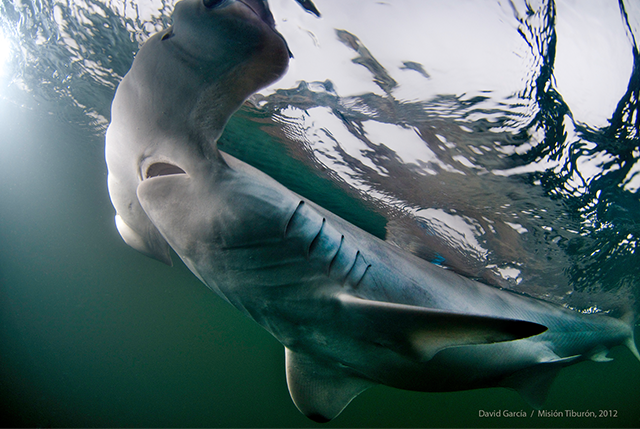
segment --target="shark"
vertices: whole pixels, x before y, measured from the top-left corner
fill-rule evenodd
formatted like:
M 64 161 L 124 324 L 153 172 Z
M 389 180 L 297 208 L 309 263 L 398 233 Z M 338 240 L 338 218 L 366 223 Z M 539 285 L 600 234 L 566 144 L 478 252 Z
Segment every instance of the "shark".
M 607 361 L 610 348 L 624 344 L 640 360 L 634 340 L 634 317 L 613 318 L 605 314 L 583 314 L 546 301 L 489 286 L 430 263 L 359 228 L 292 191 L 259 170 L 219 150 L 216 144 L 228 120 L 250 95 L 279 79 L 286 72 L 291 55 L 285 39 L 278 33 L 266 0 L 183 0 L 176 4 L 171 26 L 148 39 L 137 54 L 131 68 L 118 86 L 112 105 L 112 118 L 105 137 L 109 195 L 114 207 L 116 228 L 126 244 L 144 254 L 171 266 L 171 248 L 194 274 L 218 295 L 272 334 L 285 348 L 286 379 L 293 402 L 304 415 L 319 423 L 334 419 L 360 392 L 379 384 L 407 390 L 436 392 L 498 387 L 515 389 L 532 405 L 540 408 L 559 370 L 584 360 Z

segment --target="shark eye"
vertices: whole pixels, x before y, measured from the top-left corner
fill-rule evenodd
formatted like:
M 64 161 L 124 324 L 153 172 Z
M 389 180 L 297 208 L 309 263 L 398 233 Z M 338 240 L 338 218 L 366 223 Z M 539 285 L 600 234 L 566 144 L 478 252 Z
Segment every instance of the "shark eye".
M 172 164 L 162 162 L 158 162 L 153 164 L 148 167 L 146 174 L 146 179 L 162 176 L 181 174 L 186 174 L 184 170 L 177 166 Z
M 226 0 L 203 0 L 203 4 L 206 8 L 211 9 L 219 5 L 225 1 Z

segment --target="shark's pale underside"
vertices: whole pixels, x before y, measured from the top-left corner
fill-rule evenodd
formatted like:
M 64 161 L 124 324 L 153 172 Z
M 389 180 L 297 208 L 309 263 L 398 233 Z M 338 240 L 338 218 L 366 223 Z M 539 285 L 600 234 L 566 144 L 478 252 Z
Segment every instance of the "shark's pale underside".
M 216 143 L 227 121 L 249 95 L 278 79 L 286 70 L 290 55 L 284 39 L 276 32 L 272 16 L 263 0 L 183 0 L 174 7 L 173 26 L 150 38 L 139 51 L 131 69 L 117 89 L 106 139 L 109 193 L 116 211 L 116 227 L 127 244 L 147 255 L 171 265 L 170 246 L 201 281 L 277 338 L 286 347 L 286 372 L 290 393 L 299 410 L 316 421 L 332 420 L 362 391 L 377 384 L 418 391 L 450 391 L 499 386 L 517 389 L 532 405 L 541 405 L 556 373 L 564 366 L 586 359 L 605 361 L 608 349 L 624 343 L 640 359 L 634 343 L 632 320 L 619 320 L 603 315 L 584 315 L 549 303 L 484 285 L 429 263 L 375 237 L 291 191 L 258 170 L 218 150 Z

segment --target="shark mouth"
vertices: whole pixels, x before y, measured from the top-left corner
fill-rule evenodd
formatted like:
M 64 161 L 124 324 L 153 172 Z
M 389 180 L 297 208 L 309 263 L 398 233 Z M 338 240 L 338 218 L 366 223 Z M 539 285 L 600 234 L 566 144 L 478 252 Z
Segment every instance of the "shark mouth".
M 290 58 L 294 58 L 284 38 L 276 29 L 276 25 L 275 20 L 269 8 L 266 0 L 237 0 L 238 3 L 242 3 L 250 10 L 285 42 Z M 221 6 L 229 0 L 203 0 L 203 3 L 206 8 L 211 9 Z M 299 2 L 302 1 L 303 3 L 308 0 L 295 0 Z M 171 37 L 171 34 L 166 36 Z
M 264 0 L 238 0 L 253 11 L 264 23 L 268 25 L 274 30 L 276 25 L 273 17 L 269 9 Z
M 157 162 L 150 165 L 145 174 L 145 179 L 149 179 L 155 177 L 172 175 L 183 174 L 187 174 L 184 170 L 177 166 L 176 165 L 164 162 Z
M 238 2 L 243 3 L 247 7 L 266 24 L 275 30 L 275 21 L 267 5 L 265 0 L 238 0 Z M 228 0 L 203 0 L 203 4 L 207 9 L 212 9 L 227 3 Z

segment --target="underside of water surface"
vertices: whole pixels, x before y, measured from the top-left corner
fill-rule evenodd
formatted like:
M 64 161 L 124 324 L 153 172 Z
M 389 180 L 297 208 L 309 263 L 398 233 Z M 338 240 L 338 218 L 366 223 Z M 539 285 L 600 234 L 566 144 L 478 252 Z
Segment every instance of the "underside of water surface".
M 294 54 L 285 78 L 252 96 L 230 121 L 218 147 L 267 173 L 286 186 L 362 228 L 433 263 L 488 284 L 546 300 L 586 313 L 606 312 L 616 317 L 640 312 L 640 260 L 636 251 L 640 234 L 640 147 L 638 101 L 640 89 L 640 7 L 633 1 L 330 1 L 305 2 L 270 0 L 276 26 Z M 102 145 L 115 89 L 147 37 L 168 26 L 175 1 L 87 0 L 7 0 L 0 3 L 0 93 L 3 129 L 0 183 L 0 266 L 3 360 L 0 388 L 15 425 L 92 426 L 300 426 L 308 423 L 277 416 L 296 412 L 288 402 L 279 345 L 207 292 L 182 266 L 172 271 L 134 253 L 118 240 L 108 199 Z M 478 409 L 526 407 L 514 394 L 492 392 L 485 404 L 482 392 L 421 396 L 395 392 L 371 393 L 336 425 L 375 425 L 366 409 L 389 401 L 404 404 L 382 426 L 632 426 L 638 424 L 638 365 L 620 352 L 622 385 L 621 420 L 478 420 Z M 550 400 L 558 406 L 594 408 L 610 394 L 592 385 L 605 382 L 610 370 L 591 363 L 571 374 Z M 243 415 L 240 403 L 259 408 L 265 417 Z M 254 373 L 224 369 L 236 365 L 253 367 Z M 256 384 L 255 372 L 268 373 Z M 243 397 L 241 385 L 253 393 Z M 95 393 L 101 385 L 108 394 Z

